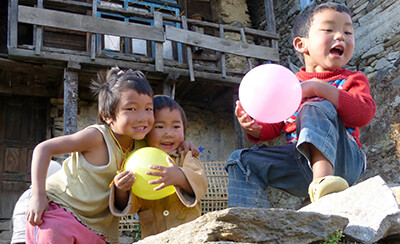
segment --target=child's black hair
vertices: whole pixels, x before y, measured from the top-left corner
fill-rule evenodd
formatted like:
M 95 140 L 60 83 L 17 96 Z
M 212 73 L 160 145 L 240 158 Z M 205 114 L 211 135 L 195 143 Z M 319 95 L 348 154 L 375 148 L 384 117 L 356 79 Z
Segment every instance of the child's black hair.
M 97 96 L 98 102 L 98 122 L 101 124 L 106 124 L 103 118 L 110 118 L 115 119 L 115 109 L 117 104 L 119 100 L 119 95 L 121 90 L 126 89 L 133 89 L 140 94 L 144 94 L 153 97 L 154 95 L 152 88 L 145 76 L 141 71 L 126 70 L 122 70 L 117 67 L 113 67 L 105 73 L 106 72 L 99 72 L 97 76 L 98 78 L 97 80 L 93 80 L 90 87 L 93 93 Z

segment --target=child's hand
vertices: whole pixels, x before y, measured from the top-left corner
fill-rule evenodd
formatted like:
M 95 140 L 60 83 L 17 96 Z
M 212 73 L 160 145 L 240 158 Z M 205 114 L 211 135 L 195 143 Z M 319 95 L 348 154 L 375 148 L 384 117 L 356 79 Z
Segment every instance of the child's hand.
M 339 91 L 336 87 L 331 85 L 328 82 L 315 78 L 314 79 L 306 81 L 301 84 L 302 92 L 302 101 L 313 100 L 321 100 L 326 99 L 332 103 L 336 108 L 338 104 Z
M 155 191 L 160 190 L 168 186 L 173 185 L 181 185 L 184 180 L 186 180 L 186 178 L 182 171 L 180 170 L 178 166 L 173 163 L 170 158 L 166 158 L 168 159 L 168 167 L 157 165 L 151 165 L 149 168 L 157 171 L 147 171 L 146 174 L 160 177 L 160 179 L 154 180 L 149 181 L 149 184 L 162 184 L 154 188 Z
M 48 210 L 49 205 L 48 202 L 46 195 L 40 196 L 33 195 L 29 201 L 28 210 L 27 208 L 26 215 L 26 219 L 30 224 L 34 226 L 39 225 L 42 223 L 42 215 L 45 210 Z
M 183 150 L 186 154 L 189 151 L 191 151 L 193 156 L 199 156 L 200 152 L 198 148 L 192 143 L 191 142 L 183 141 L 180 145 L 177 150 L 178 154 L 180 154 Z
M 235 114 L 237 117 L 240 124 L 246 133 L 247 133 L 251 135 L 255 138 L 259 138 L 261 134 L 261 132 L 262 126 L 259 124 L 250 116 L 245 112 L 239 100 L 236 103 Z
M 118 189 L 124 191 L 129 191 L 134 183 L 135 181 L 135 177 L 134 173 L 128 170 L 126 171 L 124 171 L 118 174 L 114 177 L 114 183 L 117 188 Z

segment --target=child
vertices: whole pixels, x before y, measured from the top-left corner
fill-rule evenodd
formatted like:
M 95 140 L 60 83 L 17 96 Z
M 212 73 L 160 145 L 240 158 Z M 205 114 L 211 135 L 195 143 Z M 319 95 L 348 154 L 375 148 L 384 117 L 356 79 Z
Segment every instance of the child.
M 155 120 L 153 128 L 147 136 L 146 139 L 149 146 L 156 147 L 169 154 L 174 160 L 175 164 L 171 161 L 168 167 L 158 166 L 154 165 L 149 168 L 157 171 L 148 171 L 147 174 L 161 177 L 160 178 L 149 182 L 152 184 L 162 184 L 153 190 L 159 190 L 170 185 L 174 185 L 176 193 L 159 200 L 147 200 L 139 198 L 133 195 L 133 199 L 131 213 L 137 213 L 142 229 L 142 238 L 159 233 L 171 228 L 195 219 L 201 215 L 201 207 L 200 200 L 204 195 L 207 189 L 207 181 L 202 163 L 197 156 L 193 156 L 192 152 L 177 154 L 177 148 L 183 141 L 186 128 L 186 116 L 180 105 L 168 96 L 154 96 L 154 112 Z
M 98 80 L 92 82 L 92 90 L 98 96 L 99 120 L 101 124 L 90 126 L 74 134 L 57 137 L 44 141 L 35 147 L 32 158 L 32 196 L 27 213 L 27 243 L 102 243 L 118 241 L 118 231 L 119 217 L 111 214 L 109 207 L 109 194 L 116 198 L 116 209 L 123 215 L 123 211 L 129 199 L 132 172 L 120 172 L 128 153 L 146 145 L 142 140 L 151 129 L 154 123 L 153 106 L 153 91 L 145 76 L 139 71 L 128 70 L 124 71 L 116 67 L 108 71 L 106 76 L 99 75 Z M 45 181 L 45 176 L 52 155 L 71 153 L 73 154 L 64 161 L 62 169 Z M 115 190 L 110 192 L 110 184 L 113 180 L 119 183 Z
M 283 128 L 288 144 L 280 146 L 257 145 L 249 149 L 238 150 L 232 153 L 227 161 L 227 170 L 229 174 L 229 206 L 258 207 L 269 207 L 266 191 L 268 186 L 282 189 L 292 194 L 303 197 L 309 196 L 312 202 L 327 194 L 343 190 L 356 181 L 364 171 L 366 166 L 366 158 L 359 141 L 359 128 L 368 124 L 374 116 L 376 109 L 375 103 L 370 94 L 369 84 L 366 77 L 361 73 L 342 69 L 352 57 L 354 46 L 353 26 L 350 12 L 345 6 L 330 2 L 318 6 L 302 14 L 295 22 L 292 33 L 294 47 L 304 59 L 305 66 L 296 75 L 301 83 L 303 101 L 298 111 L 288 119 L 279 123 L 271 124 L 261 123 L 254 120 L 246 113 L 238 101 L 235 112 L 241 125 L 251 142 L 269 141 L 279 136 Z
M 13 232 L 11 240 L 11 244 L 26 243 L 25 233 L 26 225 L 26 210 L 28 206 L 28 203 L 32 195 L 32 189 L 30 186 L 20 197 L 16 203 L 14 209 L 12 217 L 12 230 Z M 47 173 L 46 178 L 47 178 L 56 172 L 61 169 L 61 165 L 57 162 L 51 159 Z

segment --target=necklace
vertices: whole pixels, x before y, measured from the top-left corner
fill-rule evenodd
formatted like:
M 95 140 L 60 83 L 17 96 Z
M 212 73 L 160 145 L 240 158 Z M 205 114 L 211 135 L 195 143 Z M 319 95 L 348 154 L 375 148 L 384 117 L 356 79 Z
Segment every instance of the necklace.
M 112 130 L 109 128 L 110 133 L 116 146 L 115 149 L 115 153 L 117 172 L 116 172 L 117 174 L 121 172 L 122 172 L 124 166 L 126 162 L 126 158 L 133 147 L 134 140 L 133 139 L 130 145 L 129 145 L 127 149 L 123 148 L 116 137 L 115 136 Z M 119 164 L 117 161 L 117 147 L 119 148 L 122 153 L 123 156 L 121 161 Z M 114 182 L 114 180 L 110 183 L 110 188 Z

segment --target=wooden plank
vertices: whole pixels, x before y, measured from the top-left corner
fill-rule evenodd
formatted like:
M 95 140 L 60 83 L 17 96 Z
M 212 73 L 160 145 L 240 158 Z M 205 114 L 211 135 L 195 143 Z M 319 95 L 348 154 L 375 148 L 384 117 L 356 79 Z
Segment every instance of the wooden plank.
M 238 119 L 234 112 L 233 114 L 234 120 L 235 144 L 235 149 L 241 149 L 245 147 L 246 136 L 242 128 L 242 127 L 238 121 Z M 233 111 L 235 111 L 236 103 L 236 102 L 238 99 L 238 89 L 237 86 L 234 90 L 233 103 Z
M 221 53 L 221 69 L 222 77 L 226 77 L 226 60 L 225 53 Z M 220 38 L 225 39 L 224 34 L 224 28 L 222 24 L 219 25 L 219 30 Z
M 163 72 L 164 70 L 163 50 L 163 42 L 157 42 L 156 40 L 155 45 L 155 71 L 159 72 Z M 154 26 L 159 28 L 163 28 L 163 17 L 161 13 L 159 12 L 155 12 L 154 15 Z
M 272 33 L 276 33 L 276 24 L 275 17 L 274 13 L 273 0 L 264 0 L 264 5 L 266 13 L 267 29 L 267 31 Z M 278 48 L 278 40 L 273 40 L 275 39 L 271 40 L 272 44 L 271 46 L 274 48 Z
M 90 56 L 81 56 L 70 54 L 50 52 L 43 50 L 40 56 L 41 60 L 47 59 L 67 62 L 71 60 L 75 61 L 81 64 L 81 65 L 86 64 L 103 66 L 104 68 L 108 68 L 113 66 L 117 66 L 121 68 L 130 68 L 135 67 L 135 69 L 144 71 L 154 71 L 154 65 L 146 63 L 135 62 L 131 61 L 114 59 L 97 57 L 95 61 L 91 61 Z M 239 77 L 226 75 L 228 76 L 224 79 L 220 74 L 216 73 L 212 73 L 200 71 L 194 71 L 194 75 L 198 81 L 200 79 L 206 81 L 220 82 L 226 84 L 239 84 L 241 80 L 242 75 Z M 17 57 L 34 58 L 38 58 L 31 49 L 29 50 L 17 48 L 9 48 L 9 58 Z M 170 67 L 164 66 L 164 72 L 166 73 L 175 72 L 181 76 L 189 76 L 188 70 L 183 68 Z
M 192 52 L 191 47 L 187 45 L 186 49 L 187 53 L 187 59 L 188 67 L 189 71 L 190 81 L 195 81 L 194 73 L 193 62 Z M 184 30 L 188 30 L 188 26 L 186 16 L 183 16 L 181 17 L 182 21 L 182 26 Z
M 112 6 L 98 5 L 98 10 L 101 11 L 113 13 L 120 14 L 127 16 L 135 16 L 149 19 L 153 18 L 153 14 L 149 12 L 143 12 L 132 9 L 128 9 L 113 7 Z M 249 28 L 245 28 L 246 33 L 249 35 L 254 35 L 266 38 L 274 39 L 279 40 L 279 34 L 266 31 L 253 29 Z M 58 0 L 48 0 L 45 2 L 59 4 L 71 6 L 75 6 L 83 8 L 91 9 L 92 7 L 91 3 L 87 3 L 74 1 Z M 220 25 L 212 22 L 203 21 L 192 19 L 187 19 L 188 24 L 196 25 L 198 26 L 209 27 L 218 29 Z M 170 15 L 164 15 L 163 18 L 166 21 L 181 22 L 181 18 Z M 224 25 L 224 29 L 227 31 L 231 31 L 238 32 L 240 28 L 233 26 L 228 25 Z
M 78 73 L 70 70 L 64 69 L 64 135 L 69 135 L 77 132 L 78 101 Z
M 95 60 L 96 56 L 96 33 L 91 33 L 91 42 L 90 46 L 91 58 L 93 60 Z M 92 16 L 95 17 L 96 17 L 97 13 L 97 0 L 93 0 L 92 3 Z
M 94 17 L 51 10 L 34 8 L 20 5 L 18 8 L 18 21 L 22 23 L 26 23 L 52 27 L 83 32 L 96 33 L 134 38 L 164 42 L 163 28 L 138 24 Z
M 18 12 L 18 0 L 11 0 L 9 1 L 8 10 L 8 22 L 7 35 L 8 37 L 7 42 L 8 40 L 7 46 L 8 48 L 13 47 L 17 47 L 18 37 L 18 18 L 17 20 Z
M 35 53 L 36 55 L 40 55 L 41 50 L 43 43 L 43 28 L 40 26 L 35 25 L 34 31 L 35 35 L 34 41 L 35 45 Z M 37 3 L 37 8 L 43 8 L 43 0 L 38 0 Z
M 244 29 L 242 28 L 240 29 L 241 39 L 243 43 L 247 43 L 247 42 Z M 252 69 L 252 64 L 250 59 L 248 58 L 246 58 L 249 68 L 249 70 Z
M 256 58 L 264 60 L 279 61 L 279 56 L 278 49 L 244 43 L 231 40 L 223 39 L 207 35 L 205 35 L 185 30 L 176 28 L 171 26 L 166 26 L 166 39 L 169 40 L 200 47 L 217 51 L 219 51 L 242 56 Z

